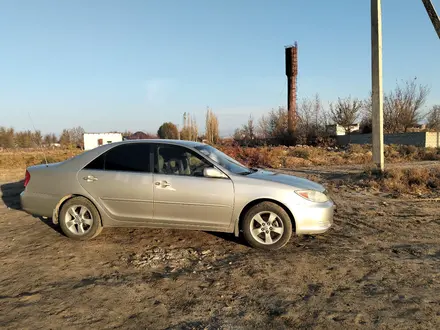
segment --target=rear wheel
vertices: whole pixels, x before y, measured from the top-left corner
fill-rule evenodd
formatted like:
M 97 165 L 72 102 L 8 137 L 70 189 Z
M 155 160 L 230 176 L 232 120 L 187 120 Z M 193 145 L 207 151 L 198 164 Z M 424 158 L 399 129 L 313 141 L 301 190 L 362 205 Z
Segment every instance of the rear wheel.
M 283 208 L 278 205 L 271 202 L 262 202 L 252 207 L 245 215 L 242 226 L 244 237 L 248 244 L 255 248 L 267 250 L 275 250 L 284 246 L 289 240 L 292 234 L 292 223 L 290 217 Z
M 87 199 L 83 197 L 74 197 L 65 202 L 60 211 L 59 220 L 60 226 L 64 234 L 69 237 L 76 240 L 87 240 L 97 236 L 102 231 L 101 219 L 98 211 L 94 205 Z

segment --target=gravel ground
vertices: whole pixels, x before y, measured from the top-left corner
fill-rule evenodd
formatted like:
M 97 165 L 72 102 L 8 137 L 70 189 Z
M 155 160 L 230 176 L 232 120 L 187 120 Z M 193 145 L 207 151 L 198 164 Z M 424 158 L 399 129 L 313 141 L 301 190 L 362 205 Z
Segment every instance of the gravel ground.
M 88 242 L 78 242 L 67 239 L 50 221 L 28 215 L 19 209 L 18 195 L 22 188 L 22 183 L 6 183 L 1 185 L 0 222 L 0 327 L 4 329 L 77 329 L 103 328 L 146 329 L 247 329 L 251 328 L 284 329 L 296 328 L 335 329 L 377 328 L 382 329 L 440 329 L 440 202 L 411 198 L 392 198 L 383 193 L 354 189 L 348 185 L 332 184 L 333 179 L 350 175 L 358 169 L 343 167 L 338 170 L 329 168 L 303 169 L 296 174 L 317 176 L 326 181 L 337 205 L 334 227 L 324 235 L 295 237 L 281 251 L 265 252 L 252 249 L 230 235 L 203 232 L 153 229 L 104 229 L 100 236 Z

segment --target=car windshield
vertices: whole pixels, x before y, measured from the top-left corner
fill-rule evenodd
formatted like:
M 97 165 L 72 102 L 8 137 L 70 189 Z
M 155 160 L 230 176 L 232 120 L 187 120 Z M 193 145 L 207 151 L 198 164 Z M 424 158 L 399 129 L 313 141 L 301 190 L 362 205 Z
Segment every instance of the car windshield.
M 217 149 L 209 145 L 201 145 L 194 147 L 199 151 L 213 161 L 226 169 L 231 172 L 235 174 L 247 175 L 253 172 L 252 170 L 241 164 L 239 162 L 223 153 Z

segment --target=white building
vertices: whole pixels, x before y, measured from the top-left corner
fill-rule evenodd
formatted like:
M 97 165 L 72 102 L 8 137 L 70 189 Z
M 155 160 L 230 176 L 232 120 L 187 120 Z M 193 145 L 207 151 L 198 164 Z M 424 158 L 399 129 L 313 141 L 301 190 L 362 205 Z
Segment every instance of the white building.
M 332 136 L 337 136 L 346 135 L 346 131 L 344 127 L 340 125 L 336 124 L 331 124 L 333 125 L 327 125 L 327 132 Z M 349 130 L 351 133 L 358 132 L 359 132 L 360 128 L 360 125 L 358 124 L 354 124 L 350 126 Z
M 114 142 L 118 142 L 123 140 L 123 136 L 122 133 L 117 133 L 113 132 L 115 133 L 84 133 L 84 150 L 89 150 L 97 147 L 102 145 L 109 144 Z

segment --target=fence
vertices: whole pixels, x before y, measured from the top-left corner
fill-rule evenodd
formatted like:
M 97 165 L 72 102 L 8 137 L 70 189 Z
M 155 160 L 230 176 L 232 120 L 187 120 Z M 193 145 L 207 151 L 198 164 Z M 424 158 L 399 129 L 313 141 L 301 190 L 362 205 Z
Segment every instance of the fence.
M 411 133 L 388 134 L 384 134 L 384 144 L 408 145 L 412 145 L 422 147 L 440 148 L 440 132 L 409 132 Z M 335 137 L 338 145 L 357 144 L 372 144 L 372 134 L 353 134 L 351 135 L 347 135 L 339 136 Z

